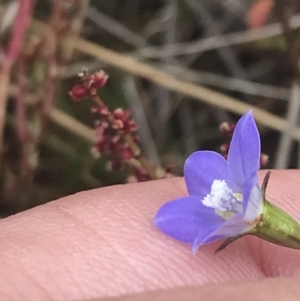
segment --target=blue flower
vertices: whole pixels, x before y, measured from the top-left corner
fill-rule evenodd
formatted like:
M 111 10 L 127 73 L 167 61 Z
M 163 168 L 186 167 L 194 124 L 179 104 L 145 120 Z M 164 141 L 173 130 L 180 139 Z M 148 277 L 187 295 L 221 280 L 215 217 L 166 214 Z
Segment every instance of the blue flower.
M 260 167 L 260 139 L 257 127 L 253 118 L 251 110 L 238 121 L 233 134 L 227 161 L 218 153 L 210 151 L 196 151 L 186 160 L 184 168 L 184 175 L 189 196 L 176 199 L 165 204 L 160 208 L 154 220 L 154 225 L 166 234 L 181 242 L 191 244 L 193 254 L 201 246 L 225 238 L 233 238 L 252 232 L 257 225 L 263 212 L 264 206 L 263 194 L 258 184 L 257 173 Z

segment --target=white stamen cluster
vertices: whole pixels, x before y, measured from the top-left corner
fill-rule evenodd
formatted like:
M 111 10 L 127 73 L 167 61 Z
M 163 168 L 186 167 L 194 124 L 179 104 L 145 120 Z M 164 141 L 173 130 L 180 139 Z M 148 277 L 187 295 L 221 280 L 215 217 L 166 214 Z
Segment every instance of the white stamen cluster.
M 232 190 L 230 189 L 225 181 L 226 180 L 214 180 L 214 181 L 211 187 L 211 191 L 202 201 L 202 202 L 205 206 L 210 207 L 223 212 L 232 210 L 234 205 L 237 201 L 237 200 L 234 195 Z

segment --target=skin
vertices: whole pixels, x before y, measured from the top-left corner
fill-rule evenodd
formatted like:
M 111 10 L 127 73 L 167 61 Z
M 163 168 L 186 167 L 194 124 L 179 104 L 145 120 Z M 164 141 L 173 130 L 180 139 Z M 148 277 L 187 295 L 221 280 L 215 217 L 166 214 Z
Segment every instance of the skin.
M 254 300 L 259 301 L 300 300 L 300 251 L 277 246 L 254 237 L 244 237 L 233 243 L 215 256 L 214 251 L 221 242 L 217 242 L 200 248 L 196 255 L 191 254 L 189 246 L 174 241 L 153 227 L 151 223 L 154 216 L 160 206 L 167 201 L 188 194 L 182 177 L 145 183 L 123 185 L 92 190 L 76 194 L 35 208 L 0 221 L 0 300 L 110 300 L 111 296 L 121 301 L 130 300 L 136 301 L 143 300 L 217 300 Z M 289 171 L 273 171 L 267 191 L 267 198 L 300 221 L 300 171 Z M 266 171 L 260 171 L 261 179 L 265 175 Z

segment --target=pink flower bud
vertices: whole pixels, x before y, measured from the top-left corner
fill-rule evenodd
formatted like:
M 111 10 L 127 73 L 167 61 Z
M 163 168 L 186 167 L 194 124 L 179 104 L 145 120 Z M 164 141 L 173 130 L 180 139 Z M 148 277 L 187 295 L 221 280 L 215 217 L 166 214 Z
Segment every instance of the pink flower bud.
M 124 151 L 123 154 L 124 159 L 129 160 L 133 158 L 133 154 L 131 150 L 128 149 Z
M 94 88 L 101 88 L 106 85 L 108 79 L 108 75 L 102 70 L 98 72 L 91 76 L 92 83 L 91 81 L 91 86 Z
M 108 107 L 106 106 L 102 106 L 99 108 L 99 112 L 100 114 L 105 116 L 108 115 L 109 111 Z
M 114 121 L 113 128 L 116 130 L 122 130 L 124 128 L 124 124 L 122 120 L 118 120 L 118 119 Z
M 225 143 L 220 146 L 220 150 L 225 153 L 227 153 L 229 149 L 229 143 Z
M 83 85 L 78 84 L 73 87 L 69 93 L 73 100 L 77 101 L 81 101 L 86 95 L 88 91 L 87 90 Z
M 119 142 L 121 138 L 120 135 L 115 135 L 111 137 L 111 140 L 113 144 L 115 144 Z
M 230 124 L 227 122 L 223 122 L 220 126 L 220 128 L 219 126 L 221 132 L 226 135 L 231 135 L 233 133 L 235 126 L 235 124 Z
M 124 114 L 124 110 L 122 108 L 118 108 L 114 110 L 113 113 L 114 117 L 117 119 L 123 119 Z
M 135 132 L 138 128 L 138 126 L 135 121 L 131 120 L 130 119 L 127 123 L 128 130 L 131 132 Z

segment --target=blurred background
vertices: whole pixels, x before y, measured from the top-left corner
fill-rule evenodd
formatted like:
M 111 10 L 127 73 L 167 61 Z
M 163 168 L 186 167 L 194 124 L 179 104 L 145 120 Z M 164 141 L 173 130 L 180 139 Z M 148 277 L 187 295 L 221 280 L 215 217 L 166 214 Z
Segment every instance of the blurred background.
M 300 129 L 299 125 L 300 91 L 299 50 L 300 6 L 297 0 L 128 0 L 92 1 L 84 0 L 19 0 L 13 1 L 0 1 L 0 37 L 1 41 L 0 58 L 0 147 L 1 151 L 0 200 L 0 215 L 3 217 L 78 191 L 127 182 L 128 176 L 126 169 L 111 170 L 108 156 L 96 153 L 93 147 L 97 142 L 95 127 L 100 117 L 91 112 L 93 105 L 92 100 L 75 101 L 68 95 L 72 87 L 80 82 L 78 75 L 84 67 L 93 72 L 103 69 L 109 76 L 106 86 L 99 90 L 100 97 L 111 110 L 118 108 L 129 109 L 138 126 L 139 143 L 146 158 L 157 166 L 173 166 L 172 174 L 181 175 L 184 161 L 191 152 L 201 149 L 208 149 L 222 152 L 229 138 L 219 129 L 223 121 L 233 125 L 243 113 L 252 108 L 259 127 L 262 143 L 262 152 L 270 157 L 264 168 L 300 168 Z

